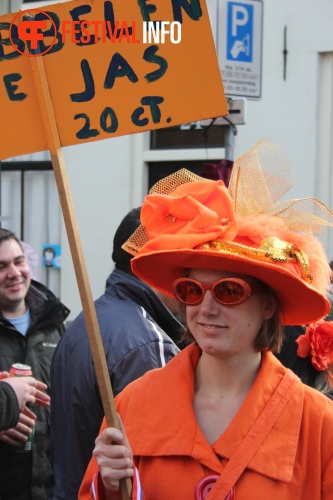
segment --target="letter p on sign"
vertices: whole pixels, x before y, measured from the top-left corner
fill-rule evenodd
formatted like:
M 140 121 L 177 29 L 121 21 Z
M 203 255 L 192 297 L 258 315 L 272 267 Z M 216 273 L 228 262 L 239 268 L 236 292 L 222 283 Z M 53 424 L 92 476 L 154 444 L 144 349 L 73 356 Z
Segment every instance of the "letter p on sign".
M 233 6 L 232 13 L 232 36 L 236 37 L 237 35 L 237 30 L 238 26 L 244 26 L 248 23 L 249 17 L 247 9 L 243 6 L 241 6 L 236 4 Z

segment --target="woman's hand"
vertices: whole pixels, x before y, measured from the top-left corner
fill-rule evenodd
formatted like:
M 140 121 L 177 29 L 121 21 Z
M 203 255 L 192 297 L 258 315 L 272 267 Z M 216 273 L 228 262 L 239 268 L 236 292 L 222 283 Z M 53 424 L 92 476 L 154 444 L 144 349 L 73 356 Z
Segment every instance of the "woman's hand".
M 107 492 L 117 494 L 120 490 L 120 480 L 134 476 L 133 475 L 133 454 L 124 431 L 123 425 L 119 416 L 121 431 L 115 428 L 107 428 L 99 435 L 95 442 L 95 446 L 93 454 L 97 462 L 104 487 Z
M 36 417 L 35 414 L 25 407 L 23 412 L 20 414 L 18 424 L 13 428 L 0 432 L 0 440 L 9 445 L 17 447 L 23 442 L 27 441 L 28 438 L 32 431 L 32 428 L 35 424 Z
M 1 374 L 1 381 L 10 385 L 13 389 L 17 397 L 20 410 L 23 411 L 26 404 L 33 404 L 41 406 L 50 406 L 50 397 L 42 391 L 44 391 L 48 388 L 46 385 L 32 377 L 6 377 L 6 371 Z

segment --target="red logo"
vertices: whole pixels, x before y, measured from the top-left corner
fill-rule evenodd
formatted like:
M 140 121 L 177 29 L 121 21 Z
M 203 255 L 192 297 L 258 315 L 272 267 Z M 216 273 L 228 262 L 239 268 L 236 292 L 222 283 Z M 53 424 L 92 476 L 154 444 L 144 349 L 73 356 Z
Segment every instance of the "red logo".
M 51 16 L 47 13 L 38 9 L 20 11 L 13 19 L 10 25 L 9 32 L 9 36 L 11 44 L 17 52 L 25 56 L 32 57 L 44 55 L 51 50 L 57 39 L 56 25 Z M 47 46 L 42 42 L 47 38 L 48 40 L 48 45 Z M 51 38 L 51 44 L 49 41 Z

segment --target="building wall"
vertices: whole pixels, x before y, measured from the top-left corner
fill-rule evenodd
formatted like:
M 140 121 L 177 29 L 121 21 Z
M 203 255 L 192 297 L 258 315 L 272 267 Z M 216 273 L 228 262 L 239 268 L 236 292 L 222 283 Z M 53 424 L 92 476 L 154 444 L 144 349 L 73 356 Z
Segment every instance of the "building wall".
M 330 96 L 332 85 L 323 90 L 321 78 L 333 78 L 329 73 L 323 71 L 325 60 L 333 53 L 332 21 L 333 15 L 333 2 L 329 0 L 264 0 L 264 11 L 262 81 L 262 99 L 254 101 L 247 101 L 247 121 L 245 125 L 239 125 L 234 148 L 234 159 L 244 153 L 261 138 L 266 137 L 280 144 L 287 153 L 292 165 L 295 185 L 286 198 L 319 196 L 326 204 L 333 205 L 333 193 L 327 175 L 332 181 L 331 136 L 329 130 L 332 125 L 332 109 L 328 117 L 328 126 L 322 126 L 322 113 L 326 109 L 324 95 Z M 133 207 L 140 205 L 147 190 L 148 162 L 196 159 L 223 159 L 224 149 L 156 152 L 149 150 L 149 134 L 137 134 L 63 149 L 84 254 L 93 296 L 97 298 L 103 291 L 105 280 L 112 268 L 111 251 L 113 234 L 123 216 Z M 82 310 L 65 229 L 63 225 L 62 240 L 63 252 L 61 278 L 61 299 L 72 311 L 71 320 Z M 214 35 L 217 29 L 216 20 L 217 0 L 207 0 Z M 283 37 L 287 25 L 287 72 L 285 81 L 283 77 Z M 333 259 L 333 243 L 332 238 L 323 240 L 330 258 Z M 323 134 L 328 134 L 327 141 L 321 141 Z M 12 5 L 16 7 L 18 0 L 13 0 Z
M 315 3 L 310 0 L 278 0 L 266 0 L 264 4 L 264 14 L 262 99 L 257 102 L 248 102 L 248 123 L 239 129 L 239 135 L 236 141 L 236 156 L 246 150 L 260 137 L 269 137 L 280 144 L 287 152 L 294 170 L 294 177 L 297 185 L 293 193 L 295 197 L 313 196 L 315 187 L 317 144 L 317 120 L 319 53 L 333 50 L 333 39 L 331 35 L 330 19 L 333 9 L 333 4 L 328 0 L 321 0 Z M 283 38 L 284 26 L 287 26 L 287 78 L 283 81 Z
M 133 192 L 131 168 L 131 137 L 127 136 L 63 149 L 68 177 L 84 255 L 93 296 L 95 299 L 103 293 L 105 282 L 113 266 L 111 256 L 113 235 L 122 218 L 129 210 L 132 205 Z M 64 226 L 63 225 L 62 238 L 63 252 L 61 278 L 61 299 L 71 310 L 75 315 L 81 310 L 81 306 L 70 251 Z

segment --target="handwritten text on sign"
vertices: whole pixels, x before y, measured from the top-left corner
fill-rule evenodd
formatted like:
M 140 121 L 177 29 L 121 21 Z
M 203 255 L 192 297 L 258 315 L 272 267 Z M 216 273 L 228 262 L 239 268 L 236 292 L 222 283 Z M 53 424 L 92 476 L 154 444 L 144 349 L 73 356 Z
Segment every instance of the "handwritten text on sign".
M 0 115 L 3 126 L 0 147 L 0 159 L 48 149 L 40 115 L 29 59 L 38 51 L 43 52 L 43 58 L 62 146 L 144 131 L 227 114 L 227 108 L 205 0 L 118 0 L 108 1 L 76 0 L 45 7 L 40 12 L 34 11 L 33 24 L 30 17 L 21 12 L 19 25 L 15 25 L 13 14 L 0 17 Z

